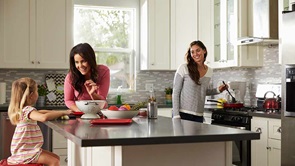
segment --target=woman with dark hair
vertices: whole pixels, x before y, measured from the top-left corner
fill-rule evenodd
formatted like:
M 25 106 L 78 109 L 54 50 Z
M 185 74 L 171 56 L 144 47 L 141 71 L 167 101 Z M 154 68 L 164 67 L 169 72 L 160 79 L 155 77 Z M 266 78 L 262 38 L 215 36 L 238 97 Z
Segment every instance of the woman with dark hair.
M 82 43 L 73 47 L 70 53 L 70 69 L 65 79 L 64 86 L 64 97 L 65 103 L 67 107 L 74 111 L 80 111 L 74 102 L 77 100 L 105 100 L 108 94 L 110 83 L 110 71 L 108 67 L 104 65 L 97 65 L 95 53 L 92 47 L 87 43 Z
M 206 95 L 214 95 L 219 93 L 225 90 L 226 86 L 222 85 L 215 89 L 208 89 L 209 85 L 213 72 L 213 70 L 204 64 L 207 56 L 207 50 L 204 44 L 200 41 L 193 41 L 190 45 L 185 55 L 186 63 L 179 66 L 175 74 L 173 85 L 173 118 L 179 118 L 199 122 L 203 122 L 203 115 Z

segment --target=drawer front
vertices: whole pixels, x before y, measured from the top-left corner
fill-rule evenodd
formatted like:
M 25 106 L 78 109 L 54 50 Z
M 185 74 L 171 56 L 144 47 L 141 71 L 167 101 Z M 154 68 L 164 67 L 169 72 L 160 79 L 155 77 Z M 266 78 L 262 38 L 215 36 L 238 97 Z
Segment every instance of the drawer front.
M 52 152 L 60 156 L 61 155 L 67 155 L 67 149 L 53 149 Z
M 60 134 L 54 131 L 52 132 L 53 136 L 52 134 L 52 139 L 53 149 L 56 148 L 67 148 L 67 139 Z
M 281 140 L 281 120 L 277 120 L 273 119 L 274 120 L 270 120 L 269 123 L 269 138 Z
M 68 165 L 67 162 L 68 164 L 68 159 L 66 155 L 59 156 L 60 158 L 60 166 L 67 166 Z

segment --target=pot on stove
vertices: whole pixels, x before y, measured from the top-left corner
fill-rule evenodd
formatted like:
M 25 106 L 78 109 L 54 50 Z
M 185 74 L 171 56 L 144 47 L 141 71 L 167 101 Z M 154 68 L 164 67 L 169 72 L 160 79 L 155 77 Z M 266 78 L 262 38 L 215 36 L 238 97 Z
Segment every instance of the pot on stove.
M 273 109 L 277 110 L 280 109 L 280 103 L 281 99 L 278 94 L 277 98 L 275 93 L 271 91 L 267 91 L 264 95 L 264 97 L 263 108 L 269 110 L 269 109 Z M 271 98 L 266 98 L 266 97 L 268 93 L 272 93 L 273 95 L 273 97 Z

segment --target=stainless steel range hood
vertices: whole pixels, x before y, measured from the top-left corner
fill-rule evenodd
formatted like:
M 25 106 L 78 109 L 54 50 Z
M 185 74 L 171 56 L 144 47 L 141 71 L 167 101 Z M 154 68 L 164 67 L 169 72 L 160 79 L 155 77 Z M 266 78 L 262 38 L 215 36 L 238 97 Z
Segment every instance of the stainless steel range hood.
M 278 0 L 248 0 L 248 36 L 246 36 L 239 38 L 237 43 L 238 45 L 255 44 L 269 45 L 270 44 L 278 44 Z

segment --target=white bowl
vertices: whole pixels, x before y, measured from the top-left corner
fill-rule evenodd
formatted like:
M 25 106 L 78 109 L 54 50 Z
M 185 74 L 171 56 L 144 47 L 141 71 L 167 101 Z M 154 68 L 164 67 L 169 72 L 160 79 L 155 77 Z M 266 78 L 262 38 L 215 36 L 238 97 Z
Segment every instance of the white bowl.
M 98 118 L 100 117 L 96 114 L 102 109 L 103 109 L 106 103 L 106 101 L 104 100 L 78 100 L 80 101 L 75 101 L 76 105 L 79 109 L 81 111 L 84 113 L 81 117 L 83 119 L 93 119 Z
M 134 111 L 127 110 L 121 111 L 116 111 L 104 109 L 105 110 L 101 110 L 102 113 L 109 119 L 130 119 L 137 115 L 138 115 L 139 111 L 140 110 Z

